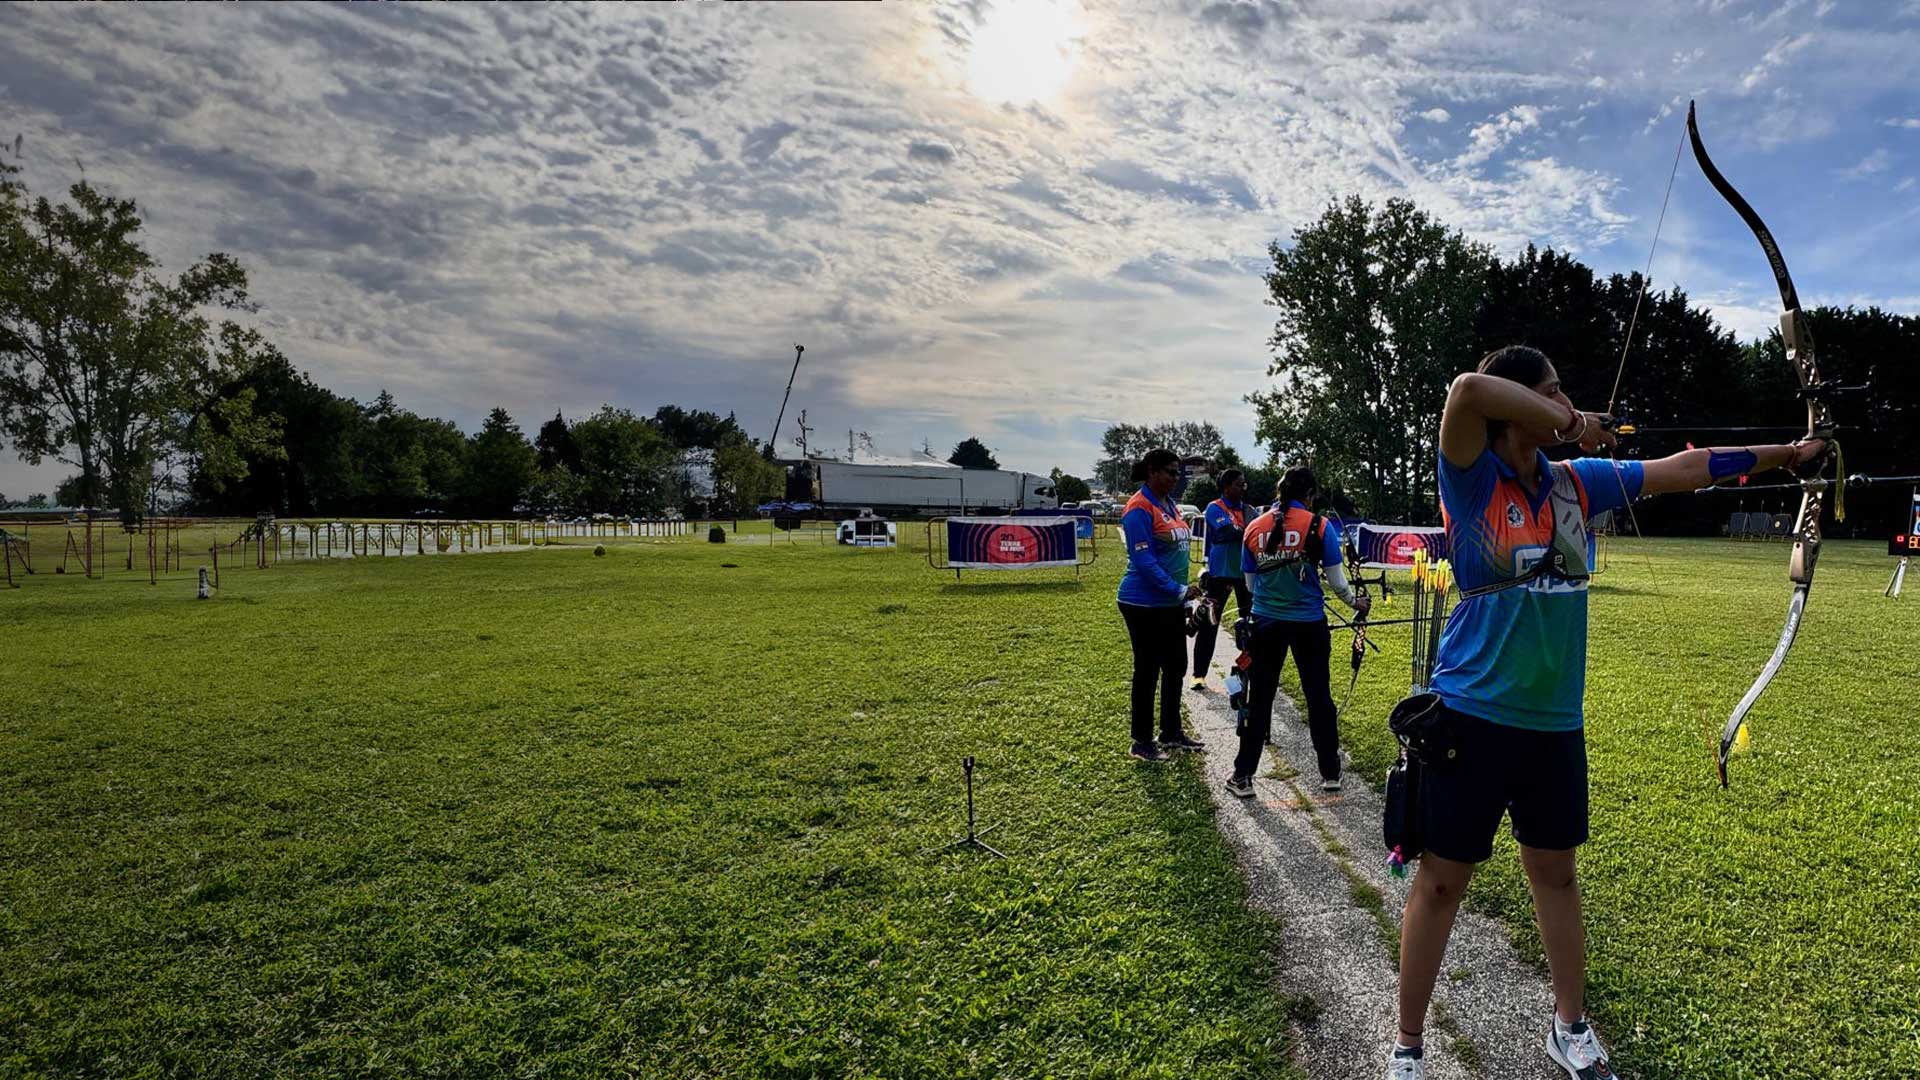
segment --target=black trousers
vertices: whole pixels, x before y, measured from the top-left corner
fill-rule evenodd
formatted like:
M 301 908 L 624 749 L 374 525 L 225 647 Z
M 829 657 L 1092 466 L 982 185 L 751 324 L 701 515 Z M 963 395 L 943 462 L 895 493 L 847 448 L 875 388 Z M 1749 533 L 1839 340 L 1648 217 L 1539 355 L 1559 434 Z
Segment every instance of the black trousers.
M 1208 577 L 1207 595 L 1213 602 L 1223 624 L 1230 630 L 1232 625 L 1225 608 L 1225 598 L 1229 595 L 1235 596 L 1238 615 L 1251 615 L 1251 596 L 1244 578 L 1218 578 Z M 1217 634 L 1210 632 L 1195 634 L 1191 674 L 1196 678 L 1204 677 L 1214 652 Z
M 1279 678 L 1288 652 L 1293 654 L 1306 704 L 1310 734 L 1323 780 L 1341 777 L 1336 708 L 1330 690 L 1331 632 L 1327 621 L 1295 622 L 1264 620 L 1255 627 L 1250 653 L 1248 710 L 1233 773 L 1238 776 L 1254 776 L 1271 728 L 1271 719 Z
M 1183 606 L 1150 607 L 1122 603 L 1118 605 L 1125 621 L 1131 642 L 1133 660 L 1130 706 L 1132 740 L 1136 742 L 1151 742 L 1154 737 L 1154 695 L 1156 678 L 1160 689 L 1159 731 L 1162 738 L 1178 735 L 1183 730 L 1180 714 L 1181 682 L 1186 662 Z

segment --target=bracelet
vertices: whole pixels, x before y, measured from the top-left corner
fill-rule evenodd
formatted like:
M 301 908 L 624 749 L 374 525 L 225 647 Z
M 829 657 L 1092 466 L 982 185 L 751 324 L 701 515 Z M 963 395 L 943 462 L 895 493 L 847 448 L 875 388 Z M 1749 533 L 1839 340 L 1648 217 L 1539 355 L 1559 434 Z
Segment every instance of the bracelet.
M 1562 436 L 1557 428 L 1552 430 L 1553 436 L 1561 443 L 1567 443 L 1576 442 L 1585 436 L 1590 425 L 1588 417 L 1576 409 L 1573 414 L 1581 421 L 1581 426 L 1578 432 L 1572 436 Z

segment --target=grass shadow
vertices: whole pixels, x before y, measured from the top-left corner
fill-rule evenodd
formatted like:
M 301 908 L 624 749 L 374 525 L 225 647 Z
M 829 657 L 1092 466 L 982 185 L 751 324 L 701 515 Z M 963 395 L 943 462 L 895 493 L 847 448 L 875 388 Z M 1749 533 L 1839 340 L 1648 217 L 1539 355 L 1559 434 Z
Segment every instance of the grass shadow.
M 988 593 L 993 595 L 1078 593 L 1083 590 L 1085 583 L 1079 580 L 1066 581 L 1034 582 L 960 582 L 943 585 L 940 591 L 944 594 Z

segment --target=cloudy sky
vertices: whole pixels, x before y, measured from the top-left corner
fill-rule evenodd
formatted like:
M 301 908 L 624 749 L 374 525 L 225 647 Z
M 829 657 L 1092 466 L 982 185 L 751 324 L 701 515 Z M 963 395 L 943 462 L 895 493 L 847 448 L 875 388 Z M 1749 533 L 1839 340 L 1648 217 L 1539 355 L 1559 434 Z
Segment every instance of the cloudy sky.
M 85 176 L 142 204 L 154 251 L 174 271 L 212 249 L 236 254 L 252 272 L 264 327 L 320 384 L 364 400 L 386 387 L 407 407 L 473 427 L 491 406 L 505 405 L 529 431 L 558 408 L 573 416 L 608 402 L 649 413 L 662 402 L 734 412 L 754 435 L 768 433 L 797 341 L 807 346 L 781 448 L 801 407 L 828 447 L 859 427 L 891 455 L 978 434 L 1013 468 L 1086 470 L 1108 422 L 1209 418 L 1251 452 L 1249 393 L 1265 384 L 1264 250 L 1340 196 L 1405 197 L 1505 253 L 1531 242 L 1566 249 L 1606 272 L 1640 268 L 1692 96 L 1717 162 L 1773 225 L 1806 300 L 1920 309 L 1920 0 L 1718 0 L 1654 5 L 1352 0 L 968 0 L 874 5 L 0 7 L 0 135 L 24 134 L 28 184 L 49 193 Z M 1656 284 L 1679 284 L 1745 335 L 1764 331 L 1778 307 L 1759 247 L 1685 159 L 1653 267 Z M 46 491 L 67 468 L 30 469 L 0 450 L 0 492 Z

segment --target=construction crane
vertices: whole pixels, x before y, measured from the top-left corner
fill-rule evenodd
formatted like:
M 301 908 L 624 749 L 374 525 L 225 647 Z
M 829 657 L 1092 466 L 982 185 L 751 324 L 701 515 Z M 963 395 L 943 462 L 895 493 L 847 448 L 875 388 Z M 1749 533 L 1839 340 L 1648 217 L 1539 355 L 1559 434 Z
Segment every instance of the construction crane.
M 772 435 L 767 442 L 764 455 L 769 461 L 773 458 L 779 430 L 791 392 L 805 346 L 795 343 L 796 357 L 776 420 Z

